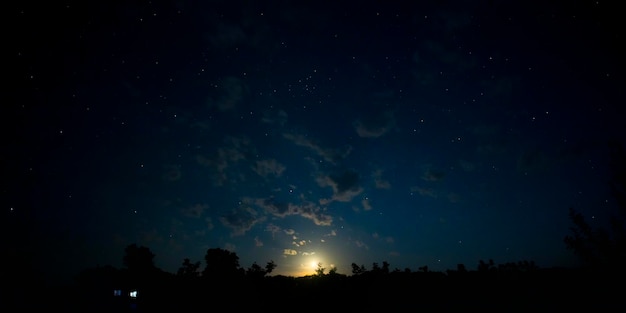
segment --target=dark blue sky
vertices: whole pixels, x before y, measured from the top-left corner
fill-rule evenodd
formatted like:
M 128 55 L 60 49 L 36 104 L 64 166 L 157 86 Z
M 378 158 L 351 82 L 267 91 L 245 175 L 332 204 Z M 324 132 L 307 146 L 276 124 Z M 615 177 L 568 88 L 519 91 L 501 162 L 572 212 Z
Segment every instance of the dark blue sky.
M 543 267 L 576 265 L 577 258 L 564 246 L 563 237 L 569 234 L 568 208 L 583 212 L 595 226 L 606 222 L 615 205 L 608 188 L 608 142 L 624 142 L 624 49 L 619 45 L 624 39 L 615 7 L 603 1 L 554 2 L 502 1 L 349 2 L 277 1 L 138 1 L 90 3 L 67 1 L 53 4 L 25 1 L 12 5 L 6 57 L 11 69 L 2 113 L 4 123 L 2 207 L 6 245 L 16 258 L 57 276 L 98 265 L 121 266 L 124 247 L 133 243 L 151 248 L 157 267 L 174 273 L 186 258 L 201 262 L 208 248 L 225 248 L 238 254 L 242 268 L 275 260 L 277 274 L 298 276 L 312 273 L 319 262 L 350 275 L 352 262 L 368 267 L 386 260 L 392 268 L 447 270 L 461 263 L 473 270 L 480 260 L 492 259 L 497 263 L 530 260 Z

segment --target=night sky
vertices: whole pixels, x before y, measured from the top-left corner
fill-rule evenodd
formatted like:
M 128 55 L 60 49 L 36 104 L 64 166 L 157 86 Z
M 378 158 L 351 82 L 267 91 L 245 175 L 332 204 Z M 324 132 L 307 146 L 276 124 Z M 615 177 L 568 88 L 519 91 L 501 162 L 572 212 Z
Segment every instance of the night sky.
M 370 269 L 373 263 L 389 262 L 391 270 L 426 266 L 436 271 L 456 268 L 459 262 L 474 270 L 480 260 L 493 259 L 497 264 L 528 259 L 541 267 L 576 266 L 577 258 L 562 241 L 570 232 L 569 207 L 580 210 L 594 226 L 606 223 L 616 204 L 609 190 L 609 142 L 624 143 L 624 35 L 617 6 L 605 1 L 180 1 L 20 1 L 10 4 L 4 39 L 5 78 L 2 109 L 2 223 L 5 270 L 20 268 L 53 279 L 66 278 L 85 268 L 106 265 L 121 267 L 125 246 L 134 243 L 152 249 L 157 267 L 174 274 L 185 258 L 203 262 L 208 248 L 222 248 L 236 253 L 243 268 L 273 260 L 278 265 L 272 274 L 300 276 L 314 273 L 318 263 L 350 275 L 352 262 Z

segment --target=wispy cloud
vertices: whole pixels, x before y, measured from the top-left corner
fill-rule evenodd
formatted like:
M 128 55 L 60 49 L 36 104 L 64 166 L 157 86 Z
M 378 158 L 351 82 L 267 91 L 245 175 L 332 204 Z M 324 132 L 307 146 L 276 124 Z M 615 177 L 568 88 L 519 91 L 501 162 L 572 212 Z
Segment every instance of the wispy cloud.
M 382 136 L 386 134 L 395 124 L 395 119 L 392 112 L 385 112 L 381 114 L 371 114 L 364 118 L 360 118 L 353 123 L 353 125 L 357 133 L 360 137 L 369 138 L 377 138 Z
M 307 200 L 301 195 L 299 203 L 282 202 L 277 200 L 273 197 L 263 198 L 257 198 L 252 200 L 256 206 L 262 209 L 266 213 L 274 216 L 283 218 L 287 216 L 298 215 L 312 221 L 317 225 L 322 226 L 327 226 L 331 225 L 333 220 L 332 216 L 325 214 L 324 209 L 313 202 Z
M 213 89 L 210 90 L 210 94 L 207 98 L 208 107 L 214 107 L 221 111 L 233 110 L 241 103 L 250 90 L 244 80 L 231 76 L 229 76 L 224 78 L 219 82 L 213 85 Z
M 237 181 L 237 179 L 241 180 L 246 177 L 241 173 L 237 173 L 234 167 L 238 162 L 246 160 L 248 155 L 252 155 L 255 151 L 254 147 L 251 145 L 250 140 L 246 137 L 234 137 L 228 136 L 224 138 L 225 145 L 217 148 L 213 154 L 207 156 L 203 155 L 197 155 L 196 160 L 199 164 L 205 166 L 210 170 L 213 183 L 216 186 L 222 186 L 227 183 L 233 183 Z
M 264 245 L 262 241 L 260 240 L 258 236 L 257 235 L 254 239 L 255 245 L 257 247 L 262 247 Z
M 284 133 L 283 137 L 291 141 L 296 145 L 308 148 L 313 151 L 327 162 L 334 164 L 348 156 L 352 149 L 350 146 L 342 150 L 325 148 L 315 142 L 309 138 L 301 135 L 297 135 L 288 133 Z
M 369 246 L 363 242 L 359 240 L 357 240 L 356 239 L 355 244 L 358 248 L 363 248 L 367 250 L 369 250 Z
M 196 204 L 196 205 L 189 207 L 188 207 L 181 209 L 183 215 L 187 217 L 196 218 L 200 218 L 203 214 L 205 210 L 209 207 L 207 204 Z
M 391 188 L 391 184 L 387 180 L 383 179 L 382 174 L 383 176 L 383 170 L 381 169 L 377 169 L 371 174 L 374 179 L 375 184 L 376 188 L 381 189 L 389 189 Z
M 239 236 L 243 235 L 247 232 L 254 226 L 258 223 L 263 221 L 264 217 L 259 217 L 257 213 L 251 208 L 245 208 L 241 209 L 234 210 L 227 214 L 222 215 L 219 220 L 225 226 L 231 229 L 231 236 Z
M 370 200 L 367 198 L 363 198 L 365 199 L 362 199 L 361 203 L 365 211 L 369 211 L 372 210 L 372 205 L 371 207 Z
M 164 165 L 165 172 L 162 176 L 163 180 L 172 182 L 180 180 L 182 176 L 182 172 L 180 168 L 180 165 L 176 165 L 170 164 L 172 165 Z
M 267 177 L 271 175 L 275 177 L 280 177 L 286 168 L 285 166 L 274 159 L 268 159 L 256 161 L 256 164 L 252 168 L 254 172 L 263 177 Z
M 410 192 L 413 193 L 417 193 L 422 196 L 426 196 L 436 198 L 438 196 L 436 192 L 433 188 L 425 188 L 417 186 L 411 186 L 410 188 Z
M 334 201 L 349 202 L 356 196 L 363 192 L 363 189 L 360 185 L 360 176 L 356 171 L 348 170 L 338 174 L 318 176 L 316 180 L 319 186 L 324 187 L 331 187 L 333 191 L 332 199 L 321 199 L 320 203 L 324 205 Z
M 270 112 L 269 111 L 264 113 L 262 118 L 261 119 L 262 123 L 283 125 L 287 122 L 288 118 L 288 114 L 283 110 L 280 110 L 276 113 Z
M 440 170 L 429 168 L 427 168 L 423 174 L 421 178 L 426 181 L 436 182 L 441 181 L 443 180 L 446 174 L 446 173 Z
M 270 232 L 272 234 L 272 238 L 275 239 L 275 236 L 276 234 L 281 232 L 281 228 L 278 226 L 274 224 L 271 223 L 267 225 L 266 226 L 265 230 Z

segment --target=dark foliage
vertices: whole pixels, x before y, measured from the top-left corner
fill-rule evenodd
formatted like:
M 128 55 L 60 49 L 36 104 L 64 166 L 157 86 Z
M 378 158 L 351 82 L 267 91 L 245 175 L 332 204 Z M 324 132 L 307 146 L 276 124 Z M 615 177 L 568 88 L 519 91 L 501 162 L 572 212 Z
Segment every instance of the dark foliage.
M 284 309 L 318 310 L 331 308 L 355 311 L 382 307 L 386 311 L 412 310 L 421 311 L 451 311 L 473 309 L 483 309 L 503 311 L 560 310 L 587 308 L 613 311 L 626 308 L 618 289 L 611 284 L 612 272 L 602 276 L 585 268 L 540 268 L 531 261 L 510 262 L 497 264 L 492 260 L 480 261 L 472 268 L 460 263 L 457 268 L 442 272 L 429 270 L 427 266 L 420 267 L 418 271 L 396 269 L 391 271 L 389 262 L 373 263 L 371 269 L 352 263 L 353 275 L 340 274 L 335 267 L 327 270 L 320 263 L 315 275 L 300 277 L 269 275 L 277 266 L 273 261 L 267 262 L 265 268 L 254 262 L 248 269 L 241 268 L 236 253 L 221 249 L 209 249 L 205 257 L 204 270 L 200 262 L 183 259 L 180 269 L 174 274 L 162 271 L 150 262 L 154 256 L 149 249 L 132 245 L 126 251 L 125 260 L 144 260 L 140 262 L 128 262 L 125 268 L 118 269 L 110 266 L 91 268 L 83 271 L 76 278 L 76 284 L 70 288 L 42 291 L 33 286 L 33 298 L 20 304 L 21 309 L 58 309 L 65 312 L 180 312 L 226 310 L 233 311 L 253 309 L 259 311 L 278 311 Z M 136 297 L 131 297 L 131 292 L 136 292 Z
M 610 144 L 612 177 L 609 183 L 610 190 L 617 201 L 617 211 L 611 214 L 610 222 L 608 227 L 592 227 L 581 213 L 572 208 L 569 209 L 569 218 L 573 224 L 570 235 L 565 236 L 564 240 L 566 247 L 578 255 L 585 266 L 592 270 L 613 272 L 621 275 L 625 273 L 624 266 L 626 259 L 626 152 L 623 146 L 616 144 Z
M 456 269 L 443 272 L 430 271 L 427 266 L 420 267 L 417 272 L 409 269 L 389 271 L 389 262 L 373 263 L 369 270 L 363 265 L 352 264 L 352 275 L 339 274 L 335 266 L 327 271 L 320 263 L 315 274 L 303 277 L 273 276 L 268 275 L 278 266 L 271 260 L 263 268 L 255 262 L 247 269 L 240 267 L 236 253 L 221 249 L 209 249 L 205 257 L 205 269 L 200 271 L 201 263 L 185 259 L 175 275 L 152 268 L 151 262 L 140 262 L 149 269 L 101 267 L 84 271 L 78 278 L 79 291 L 71 309 L 94 312 L 160 312 L 164 310 L 179 311 L 206 311 L 226 308 L 233 311 L 247 309 L 264 310 L 278 310 L 282 308 L 369 310 L 375 307 L 384 307 L 386 311 L 404 310 L 408 307 L 418 310 L 494 309 L 502 311 L 548 309 L 575 309 L 585 306 L 597 309 L 614 309 L 625 306 L 613 295 L 614 289 L 602 284 L 603 278 L 583 269 L 540 268 L 531 261 L 512 262 L 497 264 L 492 260 L 479 260 L 476 270 L 471 270 L 461 263 Z M 148 256 L 152 254 L 132 247 L 126 253 L 142 251 L 141 255 Z M 137 290 L 137 298 L 127 297 L 127 291 Z M 115 296 L 113 290 L 122 290 L 122 295 Z M 136 273 L 143 273 L 139 282 Z

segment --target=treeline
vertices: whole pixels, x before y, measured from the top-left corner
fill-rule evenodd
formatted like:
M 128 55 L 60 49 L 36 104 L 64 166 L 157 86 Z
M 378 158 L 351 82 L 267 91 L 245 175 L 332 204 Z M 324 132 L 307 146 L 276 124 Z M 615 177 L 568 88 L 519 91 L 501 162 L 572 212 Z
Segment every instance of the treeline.
M 385 311 L 408 308 L 445 310 L 472 307 L 504 310 L 577 308 L 592 305 L 596 308 L 612 308 L 620 304 L 621 298 L 612 296 L 610 284 L 611 276 L 598 277 L 597 272 L 588 269 L 540 268 L 531 261 L 512 262 L 497 264 L 492 260 L 480 260 L 474 269 L 469 269 L 463 264 L 445 271 L 430 271 L 426 265 L 415 271 L 411 269 L 392 269 L 388 262 L 374 263 L 370 268 L 352 263 L 352 275 L 339 274 L 336 267 L 327 269 L 321 263 L 313 275 L 302 277 L 270 275 L 277 266 L 271 259 L 262 266 L 255 262 L 248 268 L 241 267 L 236 253 L 217 248 L 208 249 L 203 264 L 185 259 L 176 273 L 165 272 L 153 265 L 154 254 L 147 248 L 129 244 L 124 257 L 124 268 L 118 269 L 108 266 L 87 269 L 76 278 L 81 291 L 76 295 L 74 305 L 86 311 L 114 312 L 127 311 L 155 312 L 165 310 L 187 311 L 219 309 L 237 310 L 242 309 L 266 310 L 327 308 L 358 309 L 385 308 Z

